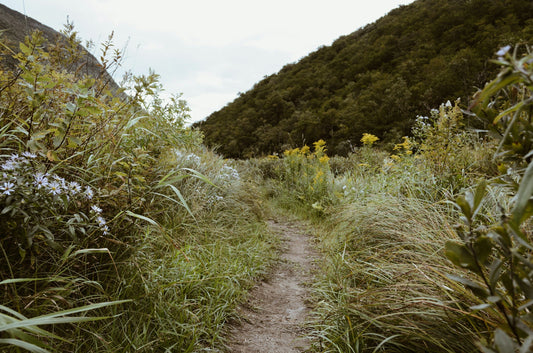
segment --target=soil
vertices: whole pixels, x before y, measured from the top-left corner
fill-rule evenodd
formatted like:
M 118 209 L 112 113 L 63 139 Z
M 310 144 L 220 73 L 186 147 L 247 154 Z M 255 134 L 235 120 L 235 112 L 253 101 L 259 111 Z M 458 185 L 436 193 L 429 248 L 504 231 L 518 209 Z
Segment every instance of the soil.
M 267 279 L 257 285 L 250 293 L 248 301 L 239 308 L 240 315 L 243 319 L 240 324 L 231 328 L 229 351 L 236 353 L 287 353 L 306 352 L 310 347 L 310 342 L 307 337 L 304 325 L 310 310 L 310 301 L 306 284 L 310 282 L 318 255 L 312 246 L 311 237 L 305 232 L 302 224 L 284 220 L 273 220 L 269 222 L 269 227 L 283 239 L 283 251 L 281 255 L 281 261 L 273 269 Z

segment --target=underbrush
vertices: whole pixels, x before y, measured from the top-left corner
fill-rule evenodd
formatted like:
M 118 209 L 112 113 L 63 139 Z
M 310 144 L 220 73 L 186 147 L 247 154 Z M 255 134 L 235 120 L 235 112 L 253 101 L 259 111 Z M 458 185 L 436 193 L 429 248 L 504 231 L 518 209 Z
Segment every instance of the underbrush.
M 81 75 L 82 69 L 67 73 L 63 68 L 84 64 L 78 57 L 80 42 L 70 26 L 64 39 L 57 42 L 54 53 L 46 51 L 46 44 L 40 33 L 35 33 L 22 44 L 17 55 L 2 45 L 3 55 L 13 55 L 19 64 L 15 70 L 3 72 L 0 91 L 0 275 L 0 351 L 16 351 L 22 348 L 35 352 L 162 352 L 213 351 L 223 346 L 222 327 L 234 314 L 235 307 L 253 281 L 262 275 L 274 257 L 276 242 L 263 223 L 264 212 L 255 186 L 242 178 L 235 165 L 201 146 L 201 136 L 185 127 L 189 108 L 178 95 L 164 101 L 157 75 L 127 76 L 122 88 L 113 93 L 101 79 Z M 112 50 L 112 42 L 103 45 L 104 61 L 103 70 L 120 62 L 122 53 Z

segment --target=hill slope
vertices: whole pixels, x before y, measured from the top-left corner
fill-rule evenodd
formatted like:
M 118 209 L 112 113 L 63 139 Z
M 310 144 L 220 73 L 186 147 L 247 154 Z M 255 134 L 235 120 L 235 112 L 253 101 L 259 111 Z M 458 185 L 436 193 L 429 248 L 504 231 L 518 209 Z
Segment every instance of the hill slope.
M 396 141 L 407 132 L 417 115 L 428 115 L 429 111 L 445 101 L 461 97 L 463 102 L 495 72 L 497 67 L 488 61 L 501 46 L 523 42 L 531 43 L 533 39 L 533 3 L 528 0 L 418 0 L 410 5 L 399 7 L 377 21 L 349 35 L 339 38 L 330 46 L 320 48 L 297 63 L 287 65 L 278 73 L 267 77 L 227 106 L 195 125 L 205 134 L 205 142 L 210 146 L 218 146 L 218 151 L 226 156 L 239 158 L 282 151 L 287 146 L 313 142 L 321 138 L 327 141 L 331 153 L 345 154 L 353 146 L 359 143 L 362 133 L 371 132 L 386 141 Z
M 2 31 L 2 37 L 13 50 L 18 51 L 18 47 L 19 43 L 23 43 L 26 36 L 37 30 L 40 31 L 47 42 L 48 49 L 57 42 L 68 40 L 65 35 L 49 27 L 30 17 L 24 15 L 1 4 L 0 5 L 0 31 Z M 101 77 L 112 91 L 117 91 L 119 87 L 108 72 L 102 66 L 95 57 L 80 45 L 78 53 L 67 53 L 64 55 L 76 55 L 78 59 L 73 62 L 69 67 L 65 67 L 66 70 L 78 76 L 87 75 L 94 77 Z M 9 52 L 0 56 L 2 64 L 9 69 L 14 69 L 18 63 Z M 76 37 L 75 40 L 80 41 Z

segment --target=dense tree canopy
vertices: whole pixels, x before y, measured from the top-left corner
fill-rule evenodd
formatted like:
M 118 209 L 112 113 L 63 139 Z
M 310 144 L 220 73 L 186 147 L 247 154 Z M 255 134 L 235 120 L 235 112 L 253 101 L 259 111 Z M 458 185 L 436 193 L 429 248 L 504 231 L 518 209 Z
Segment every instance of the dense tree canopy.
M 217 147 L 219 152 L 227 156 L 240 158 L 278 152 L 288 147 L 323 139 L 327 141 L 331 153 L 345 154 L 353 146 L 358 144 L 363 133 L 367 132 L 379 136 L 382 141 L 395 141 L 408 132 L 417 115 L 424 115 L 444 101 L 461 98 L 465 106 L 471 94 L 496 72 L 497 67 L 489 62 L 500 46 L 533 42 L 533 3 L 529 0 L 419 0 L 407 6 L 401 6 L 375 22 L 335 41 L 331 46 L 322 47 L 296 63 L 287 65 L 278 73 L 267 77 L 222 109 L 196 125 L 205 135 L 206 144 Z

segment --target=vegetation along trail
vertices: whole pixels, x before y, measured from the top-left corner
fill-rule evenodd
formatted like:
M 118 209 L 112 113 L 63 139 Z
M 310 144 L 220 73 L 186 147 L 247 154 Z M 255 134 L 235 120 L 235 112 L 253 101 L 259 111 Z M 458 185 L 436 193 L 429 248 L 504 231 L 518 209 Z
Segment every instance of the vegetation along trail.
M 306 233 L 301 224 L 285 220 L 269 220 L 269 227 L 283 239 L 284 245 L 280 263 L 275 266 L 271 274 L 251 291 L 248 301 L 243 305 L 239 309 L 243 319 L 240 324 L 234 327 L 231 332 L 231 352 L 254 352 L 285 353 L 305 351 L 310 347 L 310 343 L 306 336 L 303 326 L 310 310 L 308 306 L 308 293 L 305 284 L 311 280 L 312 272 L 317 255 L 310 241 L 310 236 Z

